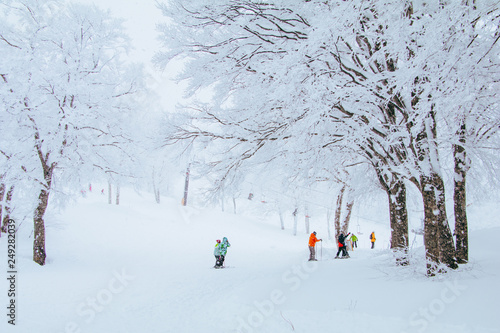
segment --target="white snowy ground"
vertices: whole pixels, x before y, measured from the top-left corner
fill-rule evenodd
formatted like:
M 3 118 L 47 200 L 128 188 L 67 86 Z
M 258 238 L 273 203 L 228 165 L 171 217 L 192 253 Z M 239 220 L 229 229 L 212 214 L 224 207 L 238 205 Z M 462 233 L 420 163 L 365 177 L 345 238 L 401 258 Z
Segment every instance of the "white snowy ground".
M 379 248 L 370 250 L 367 232 L 360 236 L 360 248 L 352 252 L 350 260 L 334 260 L 334 243 L 325 241 L 318 249 L 319 262 L 308 263 L 307 235 L 303 231 L 294 237 L 289 230 L 281 231 L 276 220 L 272 224 L 268 221 L 216 211 L 182 207 L 176 202 L 163 198 L 163 204 L 156 205 L 150 196 L 141 197 L 131 192 L 124 192 L 120 206 L 106 204 L 106 197 L 94 193 L 58 214 L 52 212 L 47 220 L 47 241 L 48 263 L 42 268 L 31 261 L 30 227 L 23 226 L 18 236 L 17 260 L 18 266 L 16 326 L 7 324 L 7 281 L 3 277 L 0 286 L 2 309 L 0 332 L 60 333 L 67 332 L 97 333 L 130 332 L 220 333 L 231 332 L 384 332 L 438 332 L 443 333 L 500 332 L 500 303 L 498 243 L 500 228 L 496 227 L 470 232 L 470 264 L 441 278 L 425 278 L 421 247 L 413 251 L 414 266 L 397 268 L 387 250 L 380 248 L 387 244 L 388 230 L 377 226 Z M 212 253 L 215 240 L 227 236 L 231 244 L 227 257 L 228 269 L 213 270 L 214 259 Z M 6 239 L 5 234 L 0 240 L 1 266 L 7 272 Z M 318 232 L 319 238 L 327 236 Z

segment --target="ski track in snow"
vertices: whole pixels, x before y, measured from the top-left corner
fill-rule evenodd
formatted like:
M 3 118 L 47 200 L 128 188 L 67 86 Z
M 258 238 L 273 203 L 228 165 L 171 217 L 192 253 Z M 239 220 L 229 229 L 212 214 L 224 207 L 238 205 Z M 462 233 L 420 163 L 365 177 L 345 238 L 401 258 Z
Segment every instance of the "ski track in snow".
M 307 235 L 303 230 L 296 237 L 288 230 L 280 231 L 278 218 L 272 224 L 243 215 L 227 214 L 214 210 L 183 207 L 166 199 L 158 205 L 131 192 L 124 192 L 120 206 L 106 204 L 104 197 L 94 194 L 60 213 L 52 212 L 47 219 L 47 240 L 48 262 L 44 268 L 31 262 L 31 247 L 30 228 L 21 229 L 18 235 L 18 309 L 16 326 L 8 325 L 4 314 L 0 332 L 28 332 L 49 333 L 72 332 L 275 332 L 335 332 L 343 330 L 362 332 L 454 332 L 500 332 L 495 315 L 500 308 L 500 294 L 498 284 L 500 265 L 494 247 L 500 232 L 499 227 L 471 232 L 471 263 L 442 278 L 424 278 L 425 268 L 418 258 L 421 248 L 412 253 L 417 263 L 406 268 L 396 267 L 389 252 L 383 249 L 370 250 L 366 234 L 359 238 L 360 248 L 350 252 L 351 258 L 346 260 L 333 260 L 336 253 L 335 242 L 325 241 L 317 250 L 318 262 L 308 262 Z M 214 269 L 213 247 L 216 240 L 226 236 L 230 242 L 225 269 Z M 388 230 L 382 230 L 376 237 L 381 245 Z M 6 264 L 5 251 L 1 251 L 1 261 Z M 0 245 L 4 249 L 6 237 L 1 237 Z M 0 287 L 7 292 L 7 283 L 3 281 Z

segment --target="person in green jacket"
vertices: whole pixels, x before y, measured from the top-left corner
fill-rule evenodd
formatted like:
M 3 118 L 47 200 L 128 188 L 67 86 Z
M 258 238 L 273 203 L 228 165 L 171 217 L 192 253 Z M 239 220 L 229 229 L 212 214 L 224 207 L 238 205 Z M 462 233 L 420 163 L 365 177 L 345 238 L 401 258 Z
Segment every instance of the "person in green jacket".
M 352 246 L 353 250 L 355 248 L 357 248 L 357 243 L 358 239 L 356 235 L 354 234 L 352 234 L 350 238 L 350 241 L 352 242 Z
M 214 268 L 219 268 L 222 266 L 221 253 L 221 241 L 217 239 L 214 250 L 214 254 L 216 261 Z

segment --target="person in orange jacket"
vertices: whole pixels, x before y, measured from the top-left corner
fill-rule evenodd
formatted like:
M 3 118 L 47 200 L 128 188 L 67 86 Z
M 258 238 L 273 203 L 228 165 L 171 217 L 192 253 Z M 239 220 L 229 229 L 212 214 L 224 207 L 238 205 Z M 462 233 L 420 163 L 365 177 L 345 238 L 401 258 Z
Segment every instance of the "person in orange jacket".
M 370 236 L 371 244 L 371 249 L 374 249 L 376 239 L 375 236 L 375 232 L 373 231 Z
M 322 241 L 322 239 L 318 239 L 316 236 L 316 232 L 314 230 L 314 232 L 310 234 L 308 246 L 309 244 L 310 256 L 309 261 L 317 261 L 317 259 L 315 259 L 315 246 L 317 242 Z

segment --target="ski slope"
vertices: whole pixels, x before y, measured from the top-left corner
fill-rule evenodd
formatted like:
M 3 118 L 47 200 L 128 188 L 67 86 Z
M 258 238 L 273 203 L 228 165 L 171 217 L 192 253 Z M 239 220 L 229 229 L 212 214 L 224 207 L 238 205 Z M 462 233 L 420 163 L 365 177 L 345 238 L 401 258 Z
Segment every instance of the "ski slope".
M 423 251 L 420 247 L 412 250 L 412 259 L 416 264 L 404 268 L 396 267 L 390 254 L 382 245 L 387 243 L 389 230 L 367 224 L 365 229 L 377 228 L 378 247 L 373 250 L 369 249 L 368 233 L 359 236 L 360 249 L 350 252 L 351 260 L 334 260 L 336 249 L 334 242 L 328 242 L 320 226 L 311 225 L 325 241 L 317 248 L 319 262 L 308 262 L 307 235 L 303 230 L 295 237 L 290 230 L 280 231 L 278 219 L 223 213 L 215 209 L 199 209 L 180 206 L 177 201 L 165 199 L 158 206 L 149 195 L 140 196 L 131 191 L 124 191 L 119 206 L 106 204 L 107 198 L 97 193 L 81 199 L 61 212 L 51 212 L 47 218 L 47 266 L 40 267 L 31 261 L 32 242 L 30 226 L 21 226 L 17 239 L 18 285 L 16 326 L 7 324 L 7 317 L 3 315 L 0 332 L 35 332 L 39 333 L 182 332 L 208 333 L 213 332 L 334 332 L 349 331 L 379 333 L 400 332 L 480 333 L 500 332 L 496 316 L 500 307 L 499 273 L 500 265 L 496 241 L 500 234 L 499 226 L 470 232 L 471 263 L 443 277 L 430 279 L 424 276 Z M 213 248 L 216 240 L 226 236 L 230 242 L 225 269 L 214 270 Z M 2 267 L 6 267 L 6 236 L 0 239 Z M 3 278 L 0 287 L 6 304 L 7 282 Z

